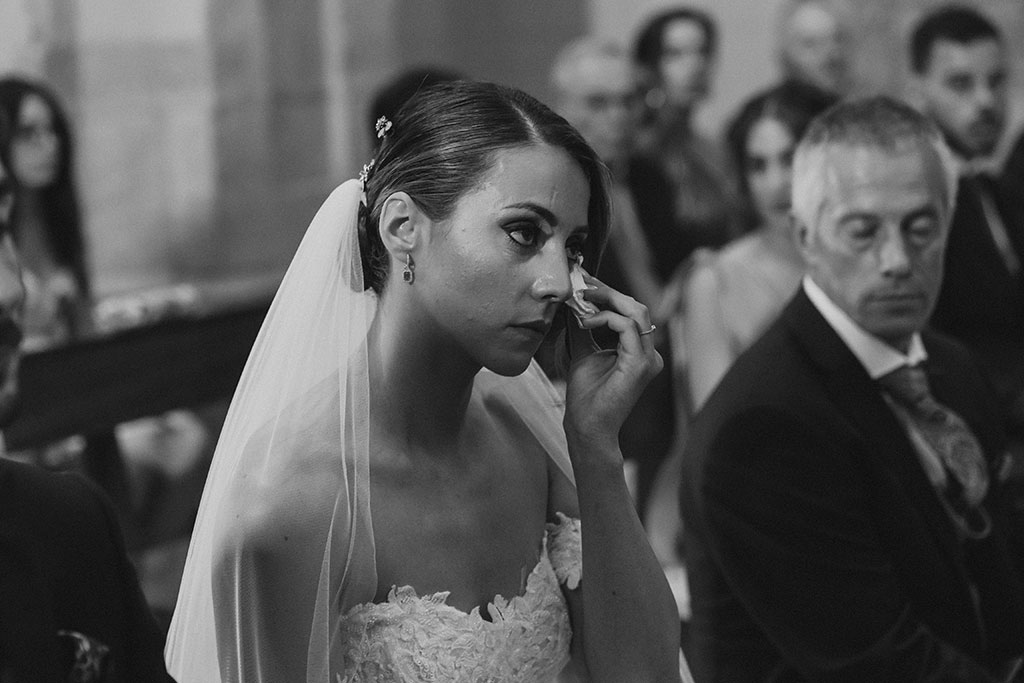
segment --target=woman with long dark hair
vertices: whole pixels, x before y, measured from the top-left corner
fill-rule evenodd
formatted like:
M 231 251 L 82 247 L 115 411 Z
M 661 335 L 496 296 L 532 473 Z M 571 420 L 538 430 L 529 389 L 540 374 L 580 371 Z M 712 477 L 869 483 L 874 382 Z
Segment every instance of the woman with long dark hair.
M 739 354 L 760 335 L 795 291 L 805 268 L 790 226 L 792 156 L 798 141 L 813 118 L 838 100 L 833 96 L 794 81 L 757 94 L 744 104 L 727 129 L 727 142 L 739 175 L 739 188 L 749 207 L 751 232 L 715 253 L 699 258 L 685 285 L 685 346 L 692 409 L 698 409 Z
M 90 288 L 80 208 L 74 177 L 74 148 L 68 120 L 55 95 L 41 84 L 21 78 L 0 78 L 0 110 L 10 124 L 11 134 L 3 156 L 18 189 L 11 225 L 12 233 L 22 258 L 26 292 L 26 346 L 31 347 L 67 341 L 80 331 L 87 317 Z

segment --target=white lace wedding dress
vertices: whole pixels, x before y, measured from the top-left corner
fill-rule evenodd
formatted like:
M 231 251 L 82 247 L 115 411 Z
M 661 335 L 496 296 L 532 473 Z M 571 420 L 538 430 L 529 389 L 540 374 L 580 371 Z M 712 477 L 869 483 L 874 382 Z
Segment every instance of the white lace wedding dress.
M 531 683 L 555 681 L 569 660 L 569 647 L 572 636 L 567 607 L 559 584 L 575 589 L 581 577 L 580 521 L 560 515 L 558 524 L 548 524 L 540 559 L 528 577 L 524 594 L 507 599 L 499 595 L 487 606 L 489 621 L 475 608 L 468 613 L 447 604 L 447 591 L 419 597 L 410 586 L 392 588 L 385 603 L 365 603 L 354 607 L 343 617 L 339 634 L 345 669 L 336 676 L 337 683 L 351 683 L 369 681 L 388 683 L 453 682 L 480 683 L 492 682 Z

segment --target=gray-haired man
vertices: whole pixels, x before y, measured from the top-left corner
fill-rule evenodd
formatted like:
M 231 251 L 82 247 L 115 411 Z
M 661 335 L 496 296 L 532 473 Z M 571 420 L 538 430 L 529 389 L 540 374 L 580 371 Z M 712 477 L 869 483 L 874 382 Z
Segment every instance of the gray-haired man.
M 776 323 L 731 369 L 696 419 L 687 453 L 682 494 L 693 605 L 691 666 L 697 680 L 960 681 L 1010 681 L 1024 649 L 1024 520 L 1012 518 L 1003 501 L 998 476 L 1004 442 L 987 387 L 961 345 L 924 329 L 941 284 L 944 249 L 954 202 L 956 177 L 951 157 L 936 126 L 909 107 L 884 97 L 844 102 L 818 118 L 798 147 L 794 163 L 793 216 L 808 270 L 802 286 Z

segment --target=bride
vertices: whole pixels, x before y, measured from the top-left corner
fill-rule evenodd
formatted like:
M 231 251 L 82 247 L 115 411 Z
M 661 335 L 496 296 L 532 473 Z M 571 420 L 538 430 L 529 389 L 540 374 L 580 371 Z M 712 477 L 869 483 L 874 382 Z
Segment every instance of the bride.
M 654 329 L 646 307 L 587 276 L 576 297 L 579 318 L 563 303 L 574 298 L 570 270 L 596 260 L 606 232 L 609 212 L 603 167 L 576 130 L 525 93 L 492 84 L 460 82 L 424 90 L 391 121 L 378 122 L 379 152 L 360 177 L 337 188 L 314 218 L 278 291 L 236 390 L 206 485 L 167 646 L 168 668 L 179 682 L 518 681 L 568 680 L 643 681 L 680 680 L 679 629 L 673 598 L 645 537 L 624 481 L 616 433 L 635 400 L 662 364 L 648 333 Z M 544 337 L 560 327 L 569 370 L 563 399 L 532 359 Z M 617 350 L 595 351 L 588 332 L 601 326 L 619 334 Z

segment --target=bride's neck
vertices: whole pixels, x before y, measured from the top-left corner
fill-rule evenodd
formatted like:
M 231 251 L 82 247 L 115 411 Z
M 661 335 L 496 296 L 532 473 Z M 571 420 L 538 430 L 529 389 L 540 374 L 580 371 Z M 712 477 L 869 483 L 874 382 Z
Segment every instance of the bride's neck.
M 413 316 L 405 315 L 395 307 L 382 302 L 368 335 L 371 406 L 376 424 L 390 437 L 427 450 L 444 449 L 457 442 L 466 416 L 475 376 L 480 368 L 464 361 L 464 355 L 433 335 L 426 334 Z

